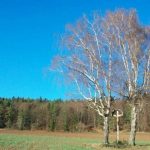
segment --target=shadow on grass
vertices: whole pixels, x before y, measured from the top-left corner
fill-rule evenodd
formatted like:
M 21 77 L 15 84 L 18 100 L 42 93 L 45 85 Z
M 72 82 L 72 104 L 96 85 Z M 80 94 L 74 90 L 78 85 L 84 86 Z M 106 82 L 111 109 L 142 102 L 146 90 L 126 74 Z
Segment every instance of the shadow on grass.
M 150 143 L 146 143 L 148 144 L 136 144 L 136 146 L 146 147 L 150 147 Z
M 140 143 L 139 145 L 139 143 L 134 146 L 129 145 L 127 141 L 120 141 L 117 143 L 116 141 L 107 145 L 101 144 L 92 144 L 91 147 L 99 150 L 104 149 L 102 150 L 107 150 L 107 149 L 109 150 L 116 149 L 114 150 L 119 149 L 134 150 L 147 150 L 147 148 L 150 148 L 150 143 Z
M 130 148 L 131 147 L 128 143 L 127 141 L 117 141 L 119 142 L 115 141 L 114 142 L 108 145 L 108 147 L 118 148 L 122 149 L 126 148 Z

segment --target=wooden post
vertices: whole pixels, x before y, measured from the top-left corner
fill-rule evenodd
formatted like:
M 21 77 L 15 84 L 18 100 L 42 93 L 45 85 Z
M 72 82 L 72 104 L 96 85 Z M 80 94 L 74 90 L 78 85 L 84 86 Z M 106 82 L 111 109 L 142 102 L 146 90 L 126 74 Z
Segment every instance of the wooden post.
M 116 117 L 117 130 L 117 134 L 116 139 L 118 145 L 119 139 L 119 117 L 123 116 L 123 112 L 119 109 L 117 110 L 113 110 L 112 115 L 112 116 Z
M 119 111 L 117 111 L 117 116 L 116 114 L 117 120 L 117 144 L 119 141 Z

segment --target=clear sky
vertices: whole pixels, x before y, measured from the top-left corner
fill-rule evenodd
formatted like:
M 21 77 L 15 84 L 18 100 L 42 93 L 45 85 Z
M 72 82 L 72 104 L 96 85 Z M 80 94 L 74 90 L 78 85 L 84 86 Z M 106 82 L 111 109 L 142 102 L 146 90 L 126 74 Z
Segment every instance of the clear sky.
M 65 24 L 73 23 L 85 13 L 89 15 L 94 11 L 98 11 L 104 14 L 108 10 L 113 10 L 117 8 L 136 8 L 140 19 L 143 24 L 150 24 L 150 0 L 0 0 L 0 97 L 10 97 L 15 96 L 37 98 L 37 97 L 50 98 L 52 99 L 57 98 L 68 98 L 68 93 L 70 93 L 70 87 L 64 84 L 63 80 L 59 76 L 57 79 L 57 73 L 47 73 L 47 69 L 53 56 L 57 54 L 59 50 L 58 41 L 58 37 L 64 32 Z

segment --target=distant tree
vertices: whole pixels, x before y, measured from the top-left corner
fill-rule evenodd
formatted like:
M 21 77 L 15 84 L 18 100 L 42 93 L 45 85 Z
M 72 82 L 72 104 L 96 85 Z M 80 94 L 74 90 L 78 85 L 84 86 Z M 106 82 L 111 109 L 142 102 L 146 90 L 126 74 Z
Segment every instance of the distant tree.
M 125 103 L 127 104 L 124 104 L 123 111 L 124 112 L 123 119 L 124 128 L 129 130 L 130 129 L 131 115 L 131 109 L 129 103 Z
M 3 111 L 3 107 L 4 106 L 0 105 L 0 128 L 4 128 L 5 127 L 4 116 Z
M 55 102 L 51 102 L 50 109 L 50 113 L 51 111 L 50 116 L 51 119 L 50 124 L 50 130 L 53 131 L 56 129 L 56 106 Z
M 6 120 L 6 124 L 7 128 L 9 128 L 13 127 L 13 124 L 15 120 L 16 115 L 16 111 L 12 102 L 8 108 L 7 106 Z
M 63 113 L 63 122 L 64 130 L 65 132 L 70 130 L 69 127 L 69 121 L 66 109 Z
M 29 106 L 25 111 L 24 114 L 24 129 L 31 129 L 31 111 Z
M 138 121 L 137 127 L 138 131 L 150 131 L 150 108 L 149 110 L 150 106 L 149 99 L 150 99 L 150 95 L 145 95 L 144 94 L 143 99 L 144 102 L 142 111 L 139 113 L 138 112 L 137 119 L 137 123 Z
M 24 128 L 24 114 L 23 110 L 19 110 L 17 120 L 17 127 L 19 130 L 23 130 Z
M 36 128 L 39 129 L 46 129 L 47 125 L 46 126 L 47 120 L 47 113 L 48 115 L 47 108 L 47 104 L 44 102 L 39 102 L 38 100 L 38 104 L 37 102 L 35 111 L 36 115 L 35 118 Z

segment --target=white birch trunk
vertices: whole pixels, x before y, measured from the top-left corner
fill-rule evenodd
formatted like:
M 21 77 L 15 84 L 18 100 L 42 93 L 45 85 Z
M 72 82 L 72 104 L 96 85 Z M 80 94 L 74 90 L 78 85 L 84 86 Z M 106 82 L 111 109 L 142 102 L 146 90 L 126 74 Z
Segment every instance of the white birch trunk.
M 131 129 L 129 139 L 129 144 L 131 145 L 135 145 L 136 129 L 137 125 L 137 115 L 136 106 L 132 106 L 131 113 Z
M 104 128 L 103 126 L 104 130 L 104 143 L 105 145 L 109 144 L 109 121 L 108 123 L 109 118 L 108 117 L 104 117 Z

